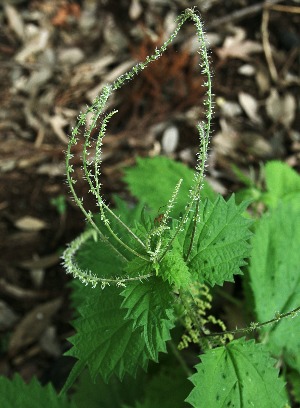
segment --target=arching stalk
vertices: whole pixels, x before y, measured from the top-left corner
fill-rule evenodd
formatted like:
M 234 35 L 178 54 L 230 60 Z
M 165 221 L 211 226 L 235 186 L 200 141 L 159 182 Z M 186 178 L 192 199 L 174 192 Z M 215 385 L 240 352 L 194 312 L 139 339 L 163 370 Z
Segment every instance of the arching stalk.
M 84 208 L 83 200 L 79 198 L 74 189 L 75 181 L 71 175 L 73 168 L 70 162 L 72 157 L 71 148 L 77 144 L 81 126 L 86 125 L 87 117 L 91 113 L 90 124 L 85 127 L 83 153 L 83 169 L 90 188 L 91 193 L 95 196 L 100 211 L 101 219 L 113 239 L 127 251 L 138 257 L 151 263 L 155 257 L 155 262 L 160 262 L 170 249 L 175 239 L 189 218 L 190 212 L 194 210 L 193 227 L 190 244 L 185 258 L 187 262 L 193 246 L 197 223 L 199 218 L 200 192 L 202 188 L 209 141 L 212 112 L 211 78 L 208 57 L 201 20 L 193 9 L 188 9 L 177 19 L 178 25 L 174 31 L 161 47 L 156 49 L 153 55 L 147 56 L 145 61 L 139 63 L 126 73 L 117 78 L 112 85 L 106 85 L 100 94 L 86 112 L 79 115 L 78 122 L 72 132 L 66 155 L 67 179 L 72 193 L 77 204 L 101 239 L 108 243 L 123 259 L 127 259 L 100 230 L 94 221 L 91 213 Z M 192 20 L 196 27 L 200 48 L 201 61 L 200 65 L 202 74 L 206 76 L 206 99 L 204 103 L 207 107 L 206 118 L 206 124 L 197 124 L 200 140 L 200 146 L 198 154 L 194 185 L 190 193 L 190 199 L 174 233 L 163 249 L 161 240 L 159 241 L 154 254 L 149 254 L 149 242 L 143 242 L 105 203 L 101 194 L 100 172 L 102 139 L 103 139 L 108 121 L 116 112 L 115 110 L 103 117 L 95 148 L 95 162 L 92 170 L 92 162 L 88 158 L 92 146 L 91 139 L 92 131 L 96 128 L 100 117 L 105 110 L 108 99 L 112 92 L 119 89 L 128 81 L 132 79 L 152 62 L 160 58 L 170 44 L 176 37 L 181 27 L 188 19 Z M 108 212 L 148 254 L 144 255 L 127 244 L 125 239 L 119 237 L 114 231 L 105 213 Z M 175 197 L 179 190 L 177 185 L 174 192 Z

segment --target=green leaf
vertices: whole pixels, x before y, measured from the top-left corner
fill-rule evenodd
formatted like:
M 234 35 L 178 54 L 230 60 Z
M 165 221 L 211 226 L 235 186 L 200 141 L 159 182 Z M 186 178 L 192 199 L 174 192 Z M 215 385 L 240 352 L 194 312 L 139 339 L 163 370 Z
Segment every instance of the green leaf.
M 85 362 L 83 361 L 76 361 L 78 362 L 74 365 L 73 366 L 61 390 L 59 395 L 63 395 L 67 393 L 67 392 L 73 385 L 77 379 L 83 372 L 85 368 Z M 65 355 L 67 354 L 66 352 Z
M 271 161 L 266 164 L 265 169 L 265 173 L 267 192 L 265 200 L 269 206 L 273 208 L 277 205 L 279 200 L 284 198 L 291 194 L 295 193 L 300 192 L 300 178 L 299 174 L 295 171 L 287 164 L 279 161 Z
M 143 391 L 146 381 L 146 376 L 144 372 L 140 371 L 135 379 L 126 375 L 122 382 L 114 377 L 110 380 L 109 384 L 105 384 L 101 378 L 97 378 L 96 383 L 92 382 L 89 374 L 86 370 L 80 377 L 78 382 L 76 383 L 74 392 L 72 395 L 72 399 L 78 408 L 86 407 L 89 408 L 120 408 L 124 406 L 123 404 L 132 404 L 143 395 Z
M 249 188 L 251 188 L 255 187 L 255 184 L 253 174 L 252 175 L 253 171 L 251 171 L 250 176 L 246 175 L 237 165 L 233 164 L 232 163 L 231 168 L 238 180 L 242 182 L 243 184 Z M 251 170 L 253 169 L 249 169 Z
M 131 226 L 133 225 L 133 221 L 135 222 L 141 218 L 141 214 L 145 209 L 145 208 L 144 204 L 140 203 L 136 204 L 133 208 L 130 204 L 119 197 L 115 195 L 114 197 L 114 201 L 115 207 L 113 211 L 125 224 Z
M 90 227 L 79 237 L 74 240 L 70 247 L 81 237 L 85 237 L 80 241 L 80 246 L 75 244 L 76 251 L 72 256 L 64 254 L 65 264 L 69 273 L 73 273 L 77 277 L 80 271 L 79 277 L 87 278 L 86 281 L 100 281 L 100 278 L 109 279 L 116 279 L 116 277 L 121 277 L 125 275 L 124 267 L 126 264 L 125 260 L 132 258 L 132 254 L 130 253 L 112 237 L 103 223 L 99 215 L 95 215 L 94 220 L 100 230 L 108 240 L 103 240 L 93 234 L 89 233 L 94 230 Z M 138 251 L 141 250 L 141 244 L 134 240 L 132 236 L 115 218 L 108 214 L 107 216 L 110 220 L 111 225 L 118 236 L 129 244 L 134 250 L 138 245 Z M 127 205 L 121 199 L 117 199 L 117 215 L 121 216 L 126 222 L 132 217 L 133 219 L 141 214 L 143 207 L 138 205 L 133 209 L 129 209 Z M 73 307 L 79 304 L 81 295 L 85 292 L 79 284 L 73 296 Z M 135 222 L 134 227 L 141 230 L 142 235 L 146 235 L 145 228 Z
M 77 333 L 68 340 L 74 345 L 66 354 L 75 357 L 79 360 L 76 364 L 80 366 L 83 363 L 88 366 L 93 381 L 94 381 L 99 373 L 107 383 L 113 373 L 122 380 L 126 372 L 135 377 L 139 365 L 145 370 L 148 364 L 148 360 L 153 357 L 146 344 L 143 326 L 135 327 L 134 321 L 126 319 L 127 311 L 121 308 L 122 298 L 119 294 L 119 288 L 115 287 L 108 287 L 101 291 L 95 289 L 90 292 L 90 295 L 85 304 L 79 309 L 80 317 L 74 323 Z M 156 357 L 160 351 L 165 351 L 165 343 L 157 343 Z
M 33 378 L 27 385 L 19 375 L 15 375 L 11 381 L 5 377 L 0 377 L 0 407 L 7 408 L 71 408 L 75 408 L 75 404 L 68 401 L 66 396 L 58 396 L 51 384 L 44 386 L 41 385 L 36 378 Z
M 114 279 L 117 277 L 124 277 L 128 272 L 127 268 L 128 264 L 109 244 L 99 239 L 96 240 L 92 236 L 83 243 L 82 243 L 75 256 L 75 262 L 77 267 L 88 275 L 88 273 L 99 278 Z M 131 228 L 135 234 L 145 241 L 149 230 L 152 226 L 151 221 L 145 211 L 145 207 L 139 204 L 133 208 L 130 208 L 127 203 L 119 198 L 115 197 L 116 207 L 115 213 L 127 224 L 134 224 Z M 140 258 L 136 258 L 112 238 L 101 220 L 100 215 L 95 215 L 94 220 L 98 227 L 107 238 L 110 243 L 123 255 L 130 260 L 130 264 L 137 263 L 137 271 L 131 271 L 132 276 L 140 275 Z M 131 248 L 143 253 L 145 251 L 128 232 L 123 226 L 119 224 L 111 214 L 107 214 L 107 217 L 110 221 L 112 227 L 118 237 L 122 238 Z M 85 296 L 85 287 L 76 282 L 71 284 L 76 289 L 72 295 L 73 306 L 76 308 L 80 303 L 80 298 Z
M 186 375 L 177 366 L 173 366 L 172 372 L 169 368 L 162 368 L 157 375 L 152 378 L 147 385 L 144 398 L 135 404 L 133 408 L 182 408 L 190 406 L 184 401 L 191 389 L 189 382 L 186 378 Z
M 263 193 L 258 189 L 254 187 L 253 188 L 249 188 L 241 189 L 235 193 L 236 199 L 236 201 L 238 204 L 244 201 L 254 202 L 258 202 L 263 201 L 264 197 L 264 193 Z
M 195 239 L 195 243 L 187 263 L 191 271 L 196 278 L 201 281 L 205 281 L 212 286 L 216 284 L 221 285 L 226 281 L 233 281 L 233 274 L 241 274 L 240 267 L 246 264 L 245 260 L 250 254 L 250 246 L 248 242 L 251 235 L 249 228 L 252 222 L 241 215 L 248 204 L 247 202 L 242 203 L 238 206 L 235 206 L 234 195 L 226 202 L 220 195 L 213 204 L 208 199 L 200 209 L 200 223 L 198 221 Z M 190 227 L 186 237 L 186 241 L 190 241 Z M 187 247 L 185 242 L 185 248 Z
M 271 408 L 283 408 L 287 401 L 283 380 L 278 377 L 278 370 L 273 367 L 275 362 L 261 344 L 255 344 L 254 340 L 248 341 L 244 339 L 240 339 L 232 342 L 227 345 L 210 350 L 205 354 L 200 357 L 203 363 L 196 365 L 197 373 L 192 376 L 191 380 L 195 387 L 192 391 L 187 400 L 194 408 L 220 408 L 227 407 L 244 408 L 248 407 Z
M 79 279 L 75 279 L 75 278 L 70 281 L 70 282 L 68 286 L 71 288 L 71 296 L 70 294 L 71 305 L 74 310 L 73 317 L 73 319 L 75 314 L 76 319 L 79 315 L 78 310 L 78 308 L 89 298 L 91 291 L 95 289 L 91 287 L 93 286 L 83 284 Z
M 170 330 L 173 326 L 174 317 L 171 310 L 172 304 L 174 300 L 170 290 L 170 286 L 159 278 L 152 278 L 142 283 L 138 282 L 134 282 L 128 285 L 122 293 L 125 299 L 122 304 L 122 308 L 128 309 L 125 318 L 133 320 L 133 328 L 143 328 L 143 337 L 148 350 L 149 354 L 153 360 L 157 361 L 158 357 L 158 351 L 166 352 L 166 341 L 170 339 Z
M 184 261 L 182 256 L 179 251 L 174 249 L 167 252 L 161 262 L 159 266 L 158 273 L 164 280 L 169 282 L 171 286 L 174 285 L 178 289 L 182 288 L 185 289 L 187 288 L 191 281 L 191 274 L 188 267 Z
M 118 252 L 115 251 L 111 245 L 100 239 L 95 240 L 92 236 L 83 243 L 82 243 L 75 256 L 75 260 L 78 267 L 87 274 L 91 274 L 97 278 L 116 279 L 116 277 L 125 277 L 127 264 L 126 259 L 131 259 L 133 255 L 111 237 L 106 228 L 101 221 L 99 216 L 95 216 L 94 219 L 102 233 L 108 237 L 108 241 L 116 248 Z M 141 248 L 141 245 L 126 231 L 124 227 L 117 222 L 111 215 L 107 215 L 110 219 L 111 225 L 115 233 L 130 247 L 138 251 L 145 252 L 145 249 Z M 134 228 L 136 230 L 140 233 L 146 234 L 145 228 L 136 222 Z M 140 215 L 141 209 L 139 206 L 137 213 Z M 133 210 L 132 215 L 134 216 L 135 212 Z M 122 253 L 122 257 L 118 255 Z
M 253 246 L 250 269 L 250 283 L 253 293 L 257 319 L 262 322 L 274 318 L 275 313 L 285 313 L 300 305 L 300 251 L 300 226 L 299 222 L 300 204 L 300 193 L 292 199 L 281 202 L 278 207 L 269 214 L 264 215 L 258 224 L 252 242 Z M 290 319 L 284 319 L 272 326 L 267 326 L 263 330 L 272 352 L 276 355 L 283 355 L 288 363 L 300 371 L 300 316 Z
M 142 336 L 142 329 L 134 331 L 132 322 L 125 319 L 126 311 L 121 309 L 121 303 L 122 299 L 119 295 L 119 290 L 115 287 L 107 287 L 104 291 L 94 290 L 87 301 L 79 310 L 81 317 L 74 322 L 77 333 L 68 340 L 74 345 L 66 354 L 76 357 L 79 361 L 77 365 L 83 362 L 88 366 L 93 382 L 99 373 L 107 383 L 112 374 L 116 374 L 121 380 L 127 372 L 134 376 L 140 364 L 145 370 L 147 367 L 148 357 Z
M 76 256 L 76 261 L 79 267 L 83 270 L 90 271 L 98 277 L 107 278 L 118 276 L 122 275 L 122 269 L 124 264 L 120 257 L 118 257 L 116 253 L 110 246 L 106 244 L 102 241 L 100 239 L 96 241 L 92 238 L 84 243 L 80 248 Z
M 291 394 L 296 402 L 300 404 L 300 373 L 294 370 L 289 373 L 288 372 L 287 378 L 289 382 L 290 382 L 292 387 Z
M 181 178 L 183 179 L 172 215 L 177 217 L 179 213 L 184 211 L 186 205 L 189 199 L 189 191 L 192 185 L 194 178 L 194 173 L 191 169 L 179 162 L 175 161 L 163 156 L 159 156 L 152 158 L 137 158 L 137 162 L 136 166 L 126 169 L 124 180 L 128 185 L 131 192 L 139 201 L 147 203 L 151 209 L 158 213 L 161 207 L 167 204 L 172 195 L 176 185 Z M 214 201 L 216 195 L 208 184 L 205 181 L 201 193 L 203 198 L 207 197 Z

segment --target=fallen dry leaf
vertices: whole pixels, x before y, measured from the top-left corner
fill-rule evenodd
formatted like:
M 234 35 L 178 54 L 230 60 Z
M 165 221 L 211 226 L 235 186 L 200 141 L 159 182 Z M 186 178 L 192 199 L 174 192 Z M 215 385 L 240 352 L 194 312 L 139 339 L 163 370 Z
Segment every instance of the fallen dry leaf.
M 47 48 L 47 44 L 49 40 L 50 36 L 50 34 L 49 30 L 43 29 L 37 29 L 33 36 L 30 39 L 26 44 L 23 49 L 21 49 L 15 57 L 15 60 L 19 63 L 23 64 L 24 63 L 33 55 L 39 53 L 37 52 L 42 52 Z
M 273 152 L 272 145 L 265 139 L 264 135 L 256 132 L 250 131 L 243 131 L 240 136 L 240 138 L 245 150 L 250 154 L 260 159 L 264 159 L 265 160 L 272 157 Z
M 17 326 L 10 339 L 8 349 L 10 355 L 14 355 L 21 349 L 25 347 L 35 341 L 39 339 L 42 334 L 49 325 L 52 316 L 56 314 L 62 304 L 62 298 L 58 298 L 45 303 L 39 305 L 30 311 L 21 321 Z
M 131 59 L 131 60 L 123 62 L 118 65 L 104 76 L 104 80 L 99 84 L 98 85 L 87 92 L 86 91 L 86 95 L 90 101 L 92 101 L 99 95 L 102 90 L 103 86 L 107 83 L 111 83 L 113 82 L 120 76 L 126 72 L 134 66 L 135 62 L 135 61 Z
M 179 132 L 177 127 L 175 126 L 169 126 L 164 132 L 162 138 L 162 147 L 163 151 L 167 154 L 171 154 L 175 151 L 179 141 Z
M 45 331 L 42 335 L 39 343 L 42 349 L 48 353 L 50 355 L 57 357 L 61 356 L 62 352 L 58 338 L 56 328 L 55 326 L 48 326 Z
M 58 114 L 54 114 L 56 115 L 49 117 L 49 122 L 51 125 L 53 130 L 58 137 L 63 143 L 68 144 L 68 138 L 66 134 L 63 129 L 68 123 L 68 120 Z
M 281 123 L 287 128 L 289 128 L 292 124 L 295 118 L 296 110 L 296 102 L 295 98 L 292 94 L 288 93 L 286 93 L 283 97 L 281 102 L 282 104 L 282 112 Z
M 293 95 L 289 93 L 287 93 L 281 97 L 276 89 L 272 88 L 269 96 L 266 101 L 266 110 L 269 117 L 276 123 L 280 123 L 287 128 L 291 128 L 290 127 L 295 118 L 296 108 L 296 103 L 295 99 Z
M 19 318 L 17 315 L 6 302 L 2 301 L 0 301 L 0 329 L 1 331 L 9 329 L 13 326 L 18 319 Z
M 49 297 L 49 293 L 42 291 L 43 290 L 38 291 L 27 289 L 21 288 L 23 287 L 16 286 L 8 282 L 4 279 L 0 278 L 0 289 L 1 293 L 3 293 L 9 296 L 17 299 L 23 301 L 37 299 L 44 299 L 47 297 Z
M 219 107 L 221 109 L 222 115 L 228 118 L 231 118 L 239 115 L 242 114 L 242 110 L 240 105 L 236 102 L 227 100 L 222 97 L 217 97 L 216 99 L 216 103 Z
M 18 219 L 14 224 L 18 229 L 26 231 L 39 231 L 46 228 L 48 226 L 47 225 L 44 221 L 34 217 L 29 216 L 25 216 L 23 217 Z
M 19 13 L 17 9 L 11 5 L 9 4 L 5 4 L 4 7 L 7 19 L 8 19 L 9 25 L 14 32 L 21 41 L 24 41 L 25 35 L 25 27 L 23 19 L 21 13 Z
M 260 124 L 262 123 L 261 117 L 259 116 L 258 111 L 259 106 L 257 100 L 251 95 L 247 93 L 243 92 L 239 92 L 238 96 L 239 102 L 246 114 L 251 120 L 251 121 L 255 123 Z
M 136 20 L 139 18 L 143 11 L 143 8 L 140 3 L 139 0 L 132 0 L 131 4 L 129 8 L 129 13 L 128 13 L 131 20 Z
M 260 94 L 264 94 L 268 92 L 270 89 L 270 77 L 269 73 L 265 67 L 260 66 L 257 70 L 256 73 L 255 78 L 257 85 L 259 89 Z
M 83 61 L 85 58 L 84 52 L 78 47 L 72 47 L 68 48 L 65 48 L 60 50 L 58 54 L 59 61 L 61 64 L 68 65 L 76 65 Z
M 245 31 L 240 28 L 235 28 L 235 36 L 228 36 L 225 40 L 221 48 L 216 48 L 216 52 L 220 59 L 225 60 L 229 58 L 235 58 L 247 61 L 250 59 L 250 55 L 253 53 L 261 52 L 263 49 L 262 45 L 256 42 L 249 40 L 245 39 L 246 35 Z
M 53 163 L 46 163 L 39 166 L 37 170 L 37 174 L 42 174 L 50 176 L 51 178 L 54 177 L 64 176 L 65 174 L 65 163 L 63 162 L 58 162 L 60 163 L 55 162 Z
M 239 136 L 238 138 L 238 133 L 230 123 L 224 118 L 220 118 L 220 124 L 221 130 L 215 134 L 213 141 L 215 151 L 221 155 L 227 155 L 230 157 L 235 154 L 236 147 L 238 146 Z
M 256 71 L 256 69 L 253 65 L 249 64 L 245 64 L 240 67 L 239 66 L 238 72 L 239 74 L 247 77 L 251 77 L 251 76 L 255 75 Z
M 44 281 L 45 275 L 45 269 L 39 268 L 35 268 L 37 269 L 31 269 L 29 273 L 30 273 L 30 276 L 33 283 L 36 288 L 40 288 L 42 285 Z
M 80 6 L 77 4 L 65 4 L 67 5 L 62 5 L 57 11 L 56 15 L 53 17 L 51 21 L 54 26 L 61 26 L 65 25 L 68 21 L 69 16 L 79 19 L 81 12 Z
M 275 88 L 272 88 L 269 96 L 266 100 L 266 110 L 268 115 L 274 122 L 278 122 L 280 118 L 281 114 L 281 103 L 279 94 Z
M 234 127 L 234 125 L 224 118 L 221 118 L 220 123 L 221 131 L 216 134 L 213 140 L 215 151 L 221 156 L 226 156 L 234 159 L 238 162 L 245 159 L 248 155 L 264 159 L 270 158 L 273 152 L 272 147 L 265 139 L 263 135 L 259 133 L 251 131 L 242 131 Z M 241 152 L 246 153 L 241 156 Z

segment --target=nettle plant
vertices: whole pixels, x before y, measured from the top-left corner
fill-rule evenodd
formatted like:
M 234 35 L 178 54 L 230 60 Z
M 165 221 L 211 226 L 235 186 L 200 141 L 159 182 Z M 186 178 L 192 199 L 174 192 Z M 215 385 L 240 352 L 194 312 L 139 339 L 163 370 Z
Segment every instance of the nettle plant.
M 87 229 L 69 245 L 63 256 L 66 271 L 74 276 L 72 301 L 77 314 L 73 324 L 76 332 L 69 340 L 72 346 L 66 354 L 77 359 L 59 397 L 50 386 L 39 388 L 35 380 L 27 386 L 17 376 L 13 382 L 0 378 L 1 398 L 5 398 L 6 407 L 17 406 L 7 404 L 9 392 L 25 395 L 39 394 L 39 403 L 47 406 L 147 408 L 216 407 L 287 407 L 289 399 L 285 383 L 289 380 L 294 400 L 299 399 L 300 359 L 300 323 L 297 314 L 300 302 L 300 277 L 299 264 L 300 232 L 296 220 L 300 210 L 300 177 L 285 165 L 274 164 L 275 174 L 269 172 L 268 196 L 273 205 L 266 204 L 265 214 L 254 222 L 246 212 L 249 200 L 237 205 L 234 196 L 226 200 L 214 193 L 204 179 L 208 152 L 212 114 L 211 74 L 201 20 L 195 10 L 187 9 L 178 19 L 178 25 L 171 37 L 155 52 L 103 90 L 86 112 L 79 115 L 78 122 L 72 133 L 66 157 L 68 182 L 75 201 L 87 219 Z M 197 125 L 200 144 L 195 172 L 167 158 L 138 159 L 136 167 L 125 170 L 125 179 L 131 192 L 139 201 L 134 208 L 115 196 L 115 210 L 111 209 L 102 197 L 100 174 L 102 142 L 108 122 L 116 112 L 105 113 L 109 96 L 151 63 L 159 58 L 176 36 L 184 23 L 190 19 L 195 25 L 199 42 L 200 65 L 202 74 L 206 76 L 206 121 Z M 211 312 L 213 300 L 225 282 L 233 282 L 236 275 L 243 275 L 246 301 L 232 299 L 247 310 L 256 321 L 241 329 L 227 330 L 224 322 Z M 85 209 L 84 202 L 76 193 L 72 162 L 72 149 L 80 140 L 83 135 L 83 172 L 100 210 L 97 216 Z M 71 402 L 66 399 L 66 392 L 73 385 L 74 390 Z

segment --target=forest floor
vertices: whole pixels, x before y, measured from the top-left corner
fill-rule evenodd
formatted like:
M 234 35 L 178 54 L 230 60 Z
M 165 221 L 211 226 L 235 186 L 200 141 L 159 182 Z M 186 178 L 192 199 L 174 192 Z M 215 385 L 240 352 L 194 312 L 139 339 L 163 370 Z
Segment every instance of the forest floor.
M 75 125 L 77 114 L 88 106 L 106 83 L 110 83 L 148 55 L 168 37 L 175 27 L 174 19 L 187 7 L 196 5 L 201 13 L 210 46 L 210 55 L 213 74 L 214 114 L 212 138 L 207 176 L 214 189 L 226 196 L 243 186 L 233 166 L 255 180 L 259 180 L 261 164 L 272 159 L 281 160 L 300 171 L 300 1 L 269 1 L 267 5 L 258 0 L 204 0 L 192 1 L 140 0 L 125 1 L 9 0 L 0 9 L 0 70 L 1 74 L 0 97 L 2 107 L 0 114 L 0 375 L 10 376 L 18 371 L 26 381 L 35 375 L 43 382 L 51 380 L 58 386 L 62 384 L 70 366 L 61 363 L 61 356 L 68 347 L 66 339 L 74 332 L 69 322 L 72 315 L 69 305 L 68 278 L 61 264 L 60 256 L 66 245 L 84 229 L 84 217 L 72 200 L 65 178 L 65 152 L 71 128 Z M 134 165 L 135 157 L 164 154 L 193 167 L 199 139 L 194 125 L 203 118 L 204 79 L 199 71 L 194 27 L 188 24 L 180 33 L 175 43 L 166 54 L 113 97 L 109 108 L 117 108 L 119 112 L 110 125 L 104 143 L 102 179 L 103 191 L 109 201 L 114 193 L 130 199 L 122 178 L 122 168 Z M 79 195 L 87 197 L 88 187 L 81 176 L 80 150 L 75 152 L 75 175 L 78 179 L 76 186 Z M 87 200 L 91 210 L 96 210 L 92 198 Z

